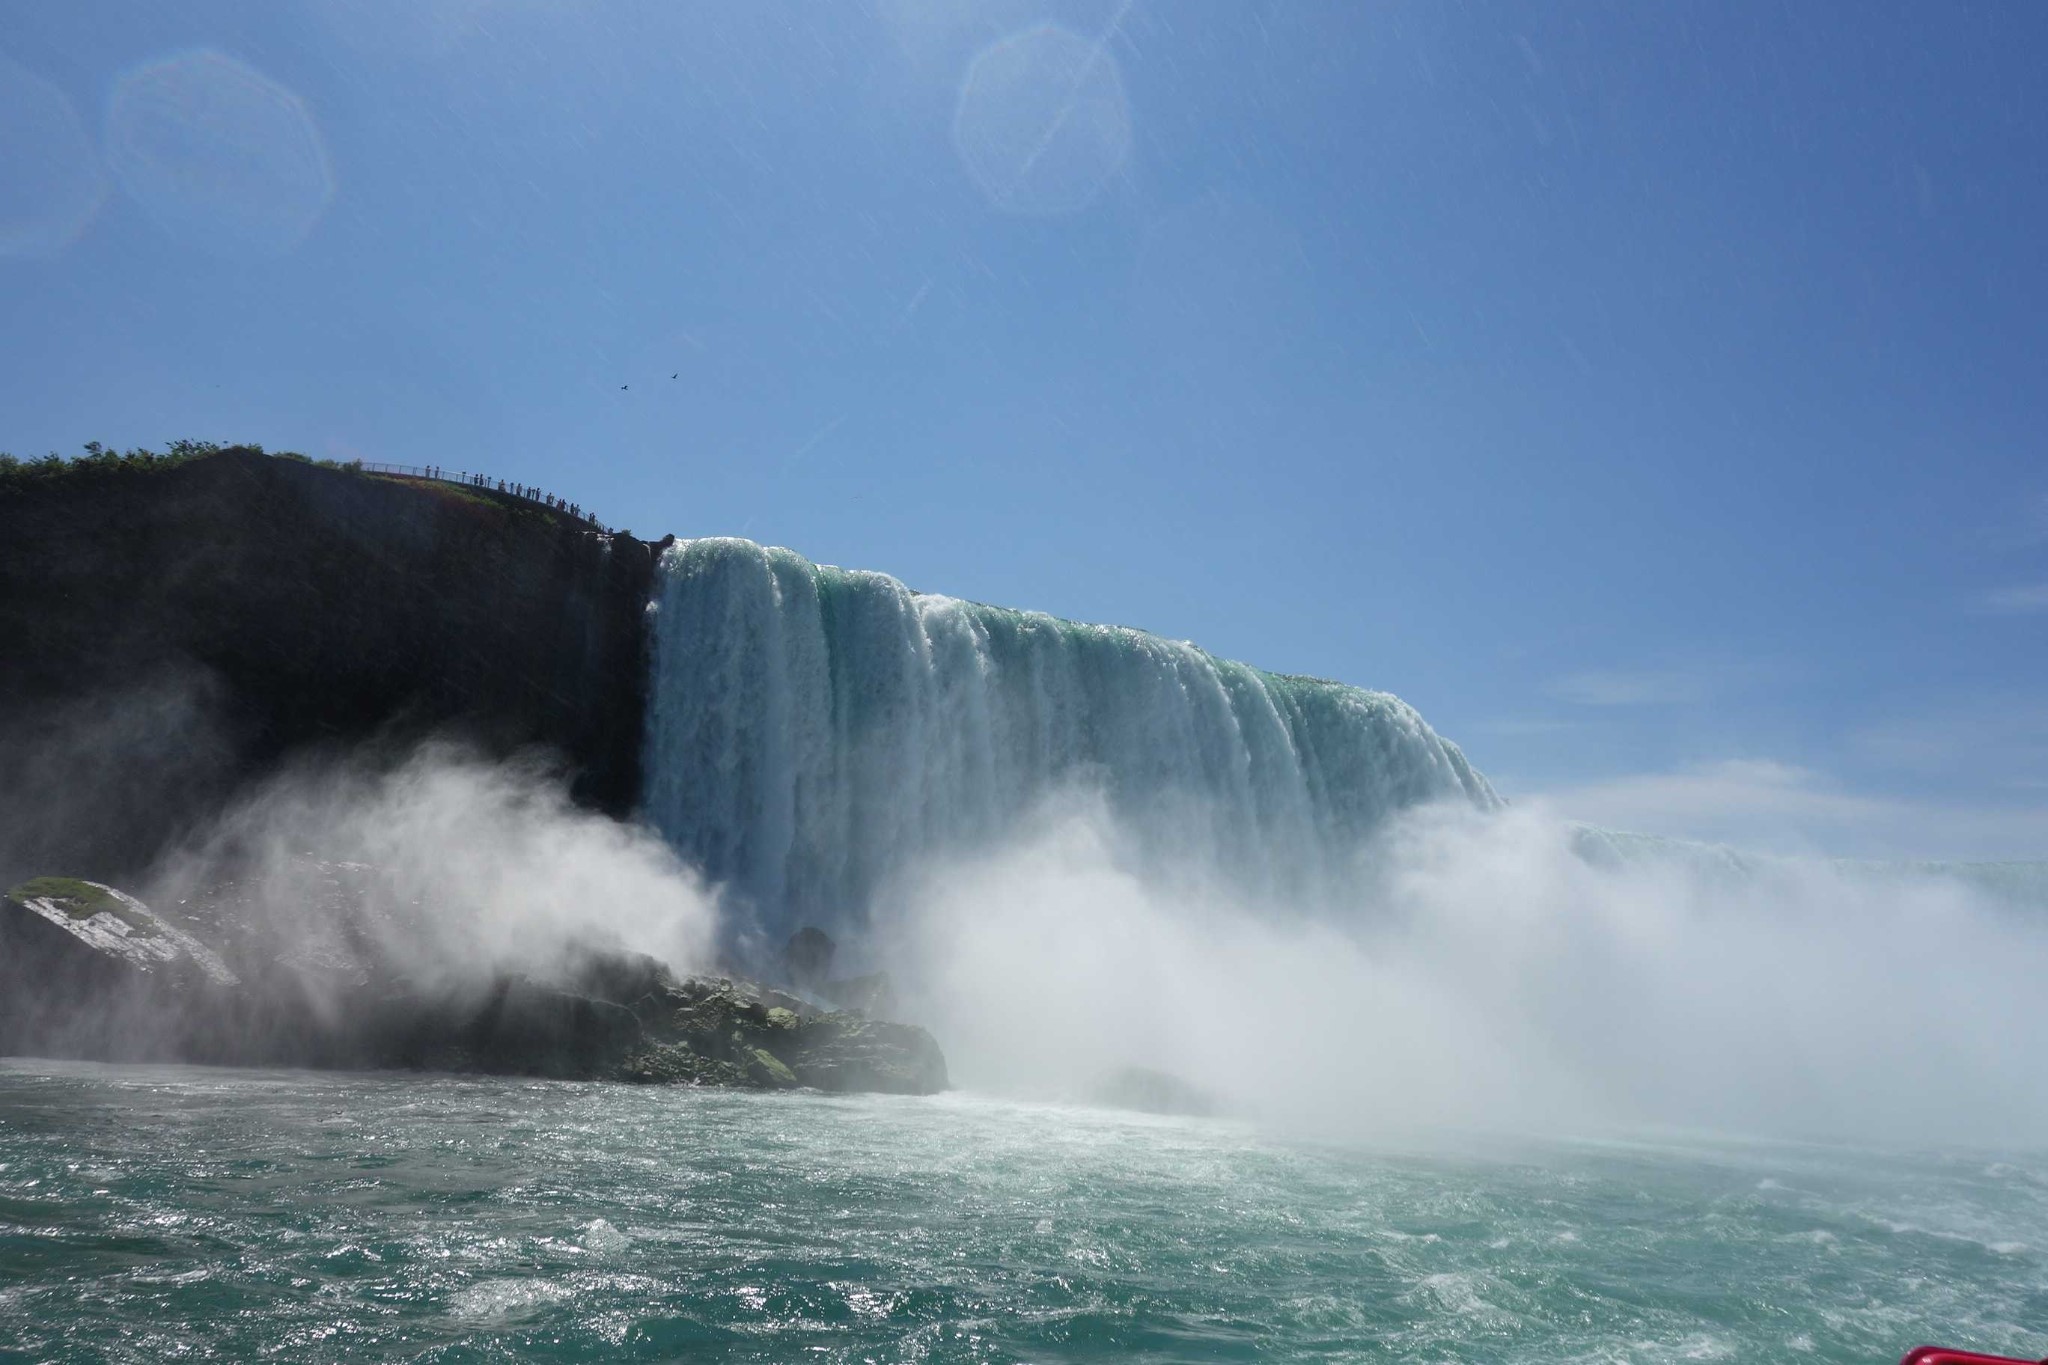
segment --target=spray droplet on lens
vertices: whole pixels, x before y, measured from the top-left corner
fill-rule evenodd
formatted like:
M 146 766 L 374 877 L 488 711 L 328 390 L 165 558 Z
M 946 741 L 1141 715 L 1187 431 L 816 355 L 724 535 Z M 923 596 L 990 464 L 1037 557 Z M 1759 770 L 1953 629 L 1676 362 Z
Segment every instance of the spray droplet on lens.
M 0 257 L 41 257 L 53 255 L 70 245 L 93 219 L 107 194 L 108 184 L 91 141 L 77 117 L 70 100 L 56 86 L 15 63 L 0 56 Z
M 222 255 L 284 255 L 298 246 L 324 213 L 335 191 L 324 146 L 309 111 L 290 90 L 220 51 L 202 50 L 174 55 L 132 70 L 116 83 L 109 111 L 106 139 L 108 160 L 121 186 L 172 236 Z
M 1128 158 L 1132 139 L 1128 105 L 1117 63 L 1104 44 L 1047 24 L 1015 34 L 985 49 L 969 67 L 954 122 L 955 147 L 972 179 L 996 208 L 1020 214 L 1055 215 L 1078 211 L 1091 203 Z

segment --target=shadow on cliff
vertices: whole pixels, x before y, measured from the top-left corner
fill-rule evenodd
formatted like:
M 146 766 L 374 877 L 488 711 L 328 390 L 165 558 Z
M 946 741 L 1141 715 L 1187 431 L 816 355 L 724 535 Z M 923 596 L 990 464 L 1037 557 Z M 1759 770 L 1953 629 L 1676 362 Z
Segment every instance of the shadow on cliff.
M 30 485 L 0 490 L 0 740 L 0 883 L 50 868 L 128 879 L 231 803 L 238 791 L 308 754 L 334 758 L 370 746 L 395 755 L 426 736 L 451 736 L 496 758 L 540 748 L 564 764 L 576 802 L 621 816 L 638 800 L 646 664 L 645 615 L 658 548 L 486 490 L 410 481 L 236 449 L 161 467 L 81 464 Z

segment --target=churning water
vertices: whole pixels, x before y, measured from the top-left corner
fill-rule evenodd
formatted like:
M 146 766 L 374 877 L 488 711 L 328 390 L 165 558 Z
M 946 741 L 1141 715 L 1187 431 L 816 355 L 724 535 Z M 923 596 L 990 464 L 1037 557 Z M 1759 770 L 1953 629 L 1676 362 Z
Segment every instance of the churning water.
M 1742 1361 L 1884 1362 L 1929 1337 L 2039 1355 L 2048 1314 L 2048 1153 L 1860 1148 L 1697 1140 L 1457 1142 L 1422 1150 L 1359 1150 L 1278 1142 L 1226 1121 L 1161 1119 L 954 1095 L 932 1100 L 747 1094 L 498 1080 L 11 1063 L 0 1065 L 0 1359 L 999 1361 L 1031 1360 Z

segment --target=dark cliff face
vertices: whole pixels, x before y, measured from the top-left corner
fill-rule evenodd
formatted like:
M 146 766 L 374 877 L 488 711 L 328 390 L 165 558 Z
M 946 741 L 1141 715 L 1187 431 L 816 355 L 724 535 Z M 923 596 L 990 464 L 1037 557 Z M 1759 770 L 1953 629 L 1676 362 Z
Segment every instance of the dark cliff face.
M 560 756 L 578 800 L 617 815 L 637 801 L 646 668 L 646 617 L 657 548 L 485 490 L 409 481 L 231 450 L 167 469 L 75 471 L 24 491 L 0 492 L 0 875 L 58 868 L 115 875 L 138 867 L 247 781 L 302 753 L 405 745 L 429 734 L 452 735 L 498 755 L 540 746 Z

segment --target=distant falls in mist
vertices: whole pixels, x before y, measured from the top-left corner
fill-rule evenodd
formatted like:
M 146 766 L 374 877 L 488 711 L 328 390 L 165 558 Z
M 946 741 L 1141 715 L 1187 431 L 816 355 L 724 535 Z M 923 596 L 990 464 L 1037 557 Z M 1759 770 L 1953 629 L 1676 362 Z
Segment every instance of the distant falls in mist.
M 1274 675 L 1133 629 L 1089 625 L 913 592 L 886 575 L 814 565 L 792 552 L 733 539 L 682 541 L 665 553 L 657 586 L 645 784 L 645 813 L 684 855 L 743 899 L 764 931 L 859 922 L 890 881 L 926 855 L 969 850 L 1001 837 L 1042 800 L 1069 787 L 1099 792 L 1141 859 L 1225 877 L 1248 890 L 1302 895 L 1342 879 L 1363 841 L 1395 810 L 1448 797 L 1491 808 L 1498 798 L 1458 751 L 1397 698 L 1330 682 Z

